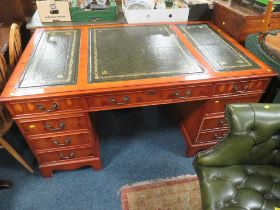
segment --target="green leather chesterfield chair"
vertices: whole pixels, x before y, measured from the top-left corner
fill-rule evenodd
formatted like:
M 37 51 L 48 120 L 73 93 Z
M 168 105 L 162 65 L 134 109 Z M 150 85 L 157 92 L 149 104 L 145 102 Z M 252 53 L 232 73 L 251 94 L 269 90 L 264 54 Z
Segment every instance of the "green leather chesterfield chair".
M 203 210 L 273 210 L 277 207 L 280 208 L 280 104 L 234 104 L 228 105 L 225 112 L 230 126 L 230 132 L 221 142 L 211 149 L 198 153 L 193 162 L 200 184 Z

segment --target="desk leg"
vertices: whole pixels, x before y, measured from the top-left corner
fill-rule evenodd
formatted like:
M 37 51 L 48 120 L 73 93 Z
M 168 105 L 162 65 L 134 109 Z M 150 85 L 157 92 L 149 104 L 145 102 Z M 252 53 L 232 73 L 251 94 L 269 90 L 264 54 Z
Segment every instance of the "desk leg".
M 191 102 L 176 104 L 175 107 L 176 107 L 175 112 L 180 125 L 181 130 L 185 140 L 186 146 L 186 155 L 189 157 L 195 155 L 198 151 L 202 150 L 201 146 L 199 146 L 195 145 L 195 141 L 199 132 L 199 130 L 201 126 L 203 118 L 203 112 L 205 101 L 197 101 L 195 102 Z

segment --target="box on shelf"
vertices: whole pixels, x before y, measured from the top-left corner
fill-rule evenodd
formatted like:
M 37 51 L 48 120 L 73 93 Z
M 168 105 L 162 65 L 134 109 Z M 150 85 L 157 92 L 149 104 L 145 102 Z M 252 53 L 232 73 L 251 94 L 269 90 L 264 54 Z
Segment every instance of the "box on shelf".
M 41 22 L 50 22 L 67 21 L 71 21 L 71 18 L 69 10 L 69 3 L 67 0 L 63 1 L 47 0 L 37 0 L 36 3 L 38 11 L 38 12 Z
M 125 17 L 128 23 L 145 23 L 166 22 L 176 22 L 187 21 L 188 19 L 189 13 L 189 9 L 188 7 L 182 8 L 172 8 L 174 7 L 168 8 L 163 8 L 153 9 L 155 8 L 147 9 L 128 9 L 123 0 L 122 1 L 122 9 Z
M 78 5 L 74 5 L 73 7 L 70 7 L 70 12 L 72 20 L 72 21 L 77 22 L 97 21 L 109 20 L 113 20 L 117 19 L 118 15 L 117 10 L 117 6 L 115 1 L 112 0 L 108 1 L 108 9 L 96 10 L 89 11 L 81 9 Z
M 258 11 L 263 12 L 265 11 L 268 4 L 268 0 L 255 0 L 252 7 L 254 7 L 252 8 Z M 272 11 L 276 12 L 280 12 L 280 0 L 274 0 L 273 5 L 274 10 Z
M 235 3 L 241 4 L 241 5 L 256 11 L 262 13 L 266 10 L 268 3 L 269 0 L 234 0 Z M 273 5 L 273 12 L 280 12 L 280 0 L 274 0 Z

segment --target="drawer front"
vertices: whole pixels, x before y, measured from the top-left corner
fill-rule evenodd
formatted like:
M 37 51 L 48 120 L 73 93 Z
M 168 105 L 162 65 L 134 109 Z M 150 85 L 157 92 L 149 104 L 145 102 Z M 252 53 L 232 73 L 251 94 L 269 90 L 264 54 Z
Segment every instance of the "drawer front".
M 220 141 L 228 132 L 228 130 L 218 130 L 220 131 L 216 131 L 200 132 L 199 134 L 196 142 L 199 143 L 207 142 Z
M 225 17 L 226 17 L 228 12 L 223 9 L 223 7 L 221 7 L 215 4 L 214 8 L 213 17 L 213 21 L 215 24 L 216 25 L 220 28 L 223 26 L 222 22 L 223 22 Z
M 250 19 L 246 20 L 244 25 L 243 32 L 245 34 L 255 33 L 261 30 L 264 26 L 264 19 L 260 18 L 258 19 Z
M 269 29 L 271 30 L 275 30 L 280 28 L 280 17 L 274 17 L 270 19 Z
M 74 146 L 87 145 L 91 144 L 91 142 L 90 137 L 88 133 L 79 133 L 81 134 L 62 135 L 58 135 L 54 137 L 50 137 L 44 138 L 44 137 L 36 138 L 32 138 L 31 137 L 30 142 L 34 150 L 54 149 L 60 148 L 64 148 Z
M 236 82 L 220 83 L 216 85 L 214 91 L 214 95 L 225 95 L 234 94 L 234 95 L 250 93 L 250 92 L 263 91 L 265 90 L 269 81 L 269 80 L 264 79 L 266 80 L 256 80 L 244 81 Z
M 79 158 L 92 157 L 94 154 L 92 148 L 83 148 L 79 149 L 73 149 L 60 151 L 54 152 L 42 153 L 38 153 L 39 158 L 42 163 L 52 162 L 57 161 L 62 161 L 73 160 Z
M 73 117 L 69 117 L 65 118 L 63 117 L 51 119 L 43 120 L 45 119 L 39 120 L 30 121 L 24 122 L 26 121 L 20 121 L 19 123 L 22 128 L 26 133 L 26 134 L 31 135 L 49 133 L 61 132 L 66 131 L 82 129 L 87 129 L 87 124 L 85 116 L 77 116 Z
M 82 102 L 81 98 L 73 98 L 69 99 L 65 99 L 51 100 L 46 100 L 30 101 L 22 103 L 11 103 L 10 105 L 16 115 L 29 114 L 42 113 L 40 114 L 51 113 L 55 113 L 61 111 L 77 110 L 81 110 L 83 109 Z
M 157 102 L 165 101 L 190 100 L 194 98 L 209 97 L 211 93 L 211 85 L 202 85 L 204 86 L 199 86 L 181 87 L 169 89 L 151 90 L 144 91 L 130 92 L 122 94 L 106 95 L 98 96 L 89 96 L 85 99 L 87 99 L 87 103 L 89 108 L 104 107 L 118 107 L 127 106 L 135 104 L 141 104 Z
M 224 113 L 226 105 L 228 104 L 235 103 L 254 103 L 259 101 L 259 99 L 261 96 L 248 96 L 244 97 L 228 98 L 225 99 L 219 100 L 211 100 L 207 102 L 205 114 L 218 113 Z
M 224 10 L 223 8 L 215 5 L 214 12 L 214 22 L 217 26 L 237 40 L 239 37 L 242 26 L 244 21 L 243 21 L 242 17 Z
M 202 131 L 205 130 L 219 129 L 223 128 L 227 128 L 228 126 L 228 124 L 226 118 L 223 116 L 219 116 L 221 117 L 204 118 L 203 119 L 201 129 Z
M 221 18 L 222 24 L 222 29 L 230 35 L 236 40 L 238 40 L 241 32 L 244 21 L 242 17 L 228 12 L 226 16 Z

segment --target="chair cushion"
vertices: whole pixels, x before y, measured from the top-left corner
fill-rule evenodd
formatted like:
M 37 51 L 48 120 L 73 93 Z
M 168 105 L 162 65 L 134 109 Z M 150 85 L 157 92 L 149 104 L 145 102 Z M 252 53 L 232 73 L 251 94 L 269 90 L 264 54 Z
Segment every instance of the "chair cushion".
M 234 165 L 236 166 L 218 167 L 212 167 L 200 166 L 198 173 L 200 181 L 201 192 L 202 198 L 203 210 L 258 210 L 256 209 L 274 210 L 275 207 L 280 207 L 280 168 L 266 165 Z

